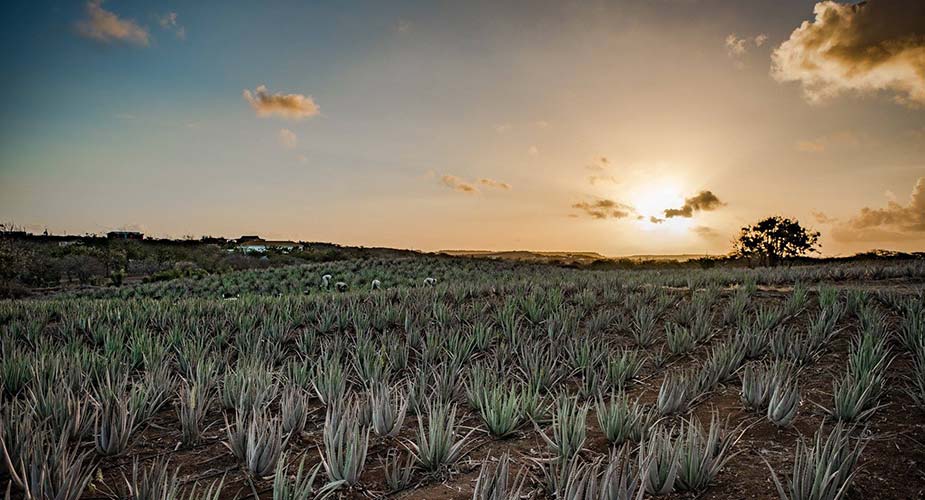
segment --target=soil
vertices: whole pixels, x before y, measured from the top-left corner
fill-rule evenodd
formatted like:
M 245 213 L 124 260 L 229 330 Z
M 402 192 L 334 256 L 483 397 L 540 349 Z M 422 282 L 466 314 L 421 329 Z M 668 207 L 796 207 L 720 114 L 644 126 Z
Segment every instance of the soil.
M 778 498 L 769 467 L 784 479 L 792 464 L 795 447 L 800 438 L 809 440 L 820 427 L 829 430 L 833 424 L 821 407 L 831 406 L 833 381 L 845 371 L 851 337 L 857 330 L 856 319 L 851 318 L 840 324 L 847 327 L 828 345 L 824 353 L 802 371 L 799 378 L 803 402 L 793 428 L 779 429 L 762 416 L 745 409 L 739 397 L 739 379 L 729 381 L 699 400 L 688 416 L 670 418 L 666 426 L 692 416 L 708 423 L 712 412 L 718 412 L 733 427 L 740 426 L 745 431 L 733 449 L 736 454 L 709 488 L 696 494 L 671 494 L 663 498 L 729 500 Z M 925 498 L 925 414 L 905 392 L 912 369 L 912 358 L 895 343 L 890 344 L 895 355 L 880 410 L 854 432 L 868 441 L 846 500 L 904 499 Z M 514 461 L 513 474 L 525 467 L 529 477 L 526 484 L 532 498 L 548 498 L 542 491 L 539 461 L 551 455 L 530 423 L 508 439 L 492 439 L 480 424 L 478 416 L 461 403 L 459 407 L 463 432 L 475 428 L 463 458 L 455 467 L 439 475 L 415 477 L 415 485 L 401 492 L 388 492 L 381 464 L 390 451 L 400 450 L 405 454 L 418 429 L 417 417 L 409 414 L 398 437 L 384 439 L 371 436 L 366 468 L 360 486 L 340 492 L 343 498 L 470 499 L 482 459 L 509 452 Z M 181 479 L 186 485 L 198 481 L 200 485 L 224 477 L 223 499 L 252 498 L 255 489 L 263 500 L 272 498 L 270 479 L 249 482 L 223 442 L 226 434 L 222 412 L 216 409 L 208 415 L 211 423 L 200 445 L 190 448 L 179 447 L 179 424 L 173 407 L 168 403 L 137 436 L 129 452 L 123 456 L 98 460 L 98 473 L 83 498 L 92 499 L 120 498 L 124 495 L 126 478 L 131 478 L 133 462 L 147 463 L 166 455 L 172 466 L 179 466 Z M 656 369 L 648 362 L 638 381 L 627 388 L 628 397 L 652 404 L 665 372 L 695 366 L 704 360 L 712 344 L 729 332 L 728 327 L 685 356 L 673 358 L 664 368 Z M 294 467 L 303 455 L 309 467 L 320 463 L 321 430 L 324 420 L 324 408 L 313 400 L 306 430 L 288 443 L 289 461 Z M 583 454 L 589 458 L 609 454 L 609 444 L 598 429 L 593 404 L 588 416 L 588 436 Z M 924 287 L 920 283 L 894 282 L 886 283 L 839 283 L 839 287 L 921 293 Z M 761 303 L 782 303 L 788 289 L 762 287 L 756 295 Z M 814 293 L 805 312 L 790 321 L 796 328 L 806 327 L 809 315 L 817 310 Z M 633 345 L 628 333 L 609 334 L 619 343 Z M 881 306 L 894 328 L 898 321 L 897 314 Z M 725 292 L 720 307 L 730 294 Z

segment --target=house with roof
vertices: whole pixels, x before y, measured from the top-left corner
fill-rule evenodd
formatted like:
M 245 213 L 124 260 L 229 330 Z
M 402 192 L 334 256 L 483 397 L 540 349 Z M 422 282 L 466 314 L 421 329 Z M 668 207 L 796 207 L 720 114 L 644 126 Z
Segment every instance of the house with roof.
M 295 251 L 303 251 L 303 245 L 297 242 L 282 240 L 265 240 L 256 236 L 243 236 L 237 240 L 236 250 L 245 253 L 265 253 L 269 251 L 276 251 L 282 253 L 289 253 Z
M 142 232 L 135 231 L 121 230 L 115 231 L 109 231 L 107 234 L 107 239 L 112 240 L 142 240 L 144 236 Z

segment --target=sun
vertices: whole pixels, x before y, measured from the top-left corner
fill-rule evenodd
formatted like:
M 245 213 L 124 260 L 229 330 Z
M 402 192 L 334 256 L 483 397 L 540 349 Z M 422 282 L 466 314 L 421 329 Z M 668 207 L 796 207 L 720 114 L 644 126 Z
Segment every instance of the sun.
M 681 231 L 689 229 L 692 219 L 681 217 L 665 218 L 664 211 L 671 208 L 680 208 L 684 203 L 683 192 L 676 183 L 666 180 L 643 184 L 631 190 L 628 198 L 638 214 L 637 223 L 640 227 L 646 230 L 664 230 Z

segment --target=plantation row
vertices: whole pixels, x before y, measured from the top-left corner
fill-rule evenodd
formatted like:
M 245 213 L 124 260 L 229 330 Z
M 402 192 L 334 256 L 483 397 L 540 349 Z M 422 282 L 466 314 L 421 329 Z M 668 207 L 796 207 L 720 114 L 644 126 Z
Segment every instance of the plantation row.
M 322 286 L 322 276 L 327 275 L 346 284 L 349 291 L 362 292 L 370 290 L 373 280 L 378 280 L 385 289 L 420 287 L 427 277 L 435 278 L 438 283 L 482 287 L 501 282 L 536 282 L 565 285 L 586 279 L 589 274 L 602 274 L 605 280 L 614 275 L 629 286 L 649 286 L 701 288 L 711 284 L 715 286 L 731 286 L 744 283 L 770 286 L 807 283 L 881 280 L 925 277 L 925 262 L 916 261 L 881 263 L 833 264 L 791 267 L 752 269 L 740 268 L 720 268 L 707 270 L 637 271 L 610 271 L 592 272 L 541 265 L 488 260 L 441 257 L 416 257 L 389 259 L 361 259 L 200 276 L 113 288 L 83 290 L 70 293 L 75 297 L 110 298 L 220 298 L 250 295 L 284 295 L 325 293 L 333 290 Z
M 376 497 L 401 494 L 456 481 L 476 464 L 473 477 L 459 488 L 473 498 L 629 499 L 709 490 L 726 469 L 735 468 L 742 435 L 759 420 L 789 430 L 811 413 L 800 394 L 808 370 L 841 337 L 851 345 L 814 433 L 786 445 L 790 458 L 784 467 L 768 465 L 767 473 L 784 499 L 836 499 L 848 492 L 871 438 L 864 426 L 882 408 L 891 364 L 899 356 L 912 360 L 905 388 L 910 402 L 925 408 L 925 303 L 923 296 L 795 285 L 782 296 L 761 291 L 757 284 L 917 276 L 918 263 L 879 268 L 825 266 L 767 270 L 713 270 L 684 273 L 586 272 L 473 261 L 456 269 L 437 258 L 417 274 L 438 277 L 437 287 L 422 287 L 411 275 L 411 263 L 382 261 L 374 274 L 362 274 L 364 268 L 301 267 L 206 278 L 200 282 L 142 285 L 131 290 L 137 296 L 201 296 L 227 278 L 240 300 L 71 299 L 1 303 L 3 408 L 0 421 L 4 476 L 14 497 L 66 499 L 100 496 L 143 499 Z M 741 384 L 739 405 L 756 418 L 735 423 L 715 409 L 700 419 L 696 411 L 728 384 Z M 349 293 L 324 292 L 318 285 L 320 271 L 355 276 Z M 374 277 L 383 281 L 383 291 L 358 285 Z M 605 450 L 591 442 L 591 434 L 604 436 Z M 310 294 L 304 295 L 305 282 L 315 283 Z

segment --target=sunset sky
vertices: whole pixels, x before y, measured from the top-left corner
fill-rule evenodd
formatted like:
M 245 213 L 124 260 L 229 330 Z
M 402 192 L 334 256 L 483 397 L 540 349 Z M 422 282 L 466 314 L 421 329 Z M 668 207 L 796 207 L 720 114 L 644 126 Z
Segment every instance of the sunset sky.
M 726 252 L 739 228 L 769 214 L 789 215 L 822 232 L 822 253 L 835 256 L 868 249 L 925 250 L 925 8 L 923 0 L 872 0 L 860 8 L 836 2 L 676 0 L 473 2 L 378 2 L 93 0 L 68 2 L 16 2 L 4 6 L 0 120 L 0 218 L 39 231 L 78 233 L 137 228 L 156 236 L 259 234 L 266 237 L 420 249 L 511 249 L 596 251 L 607 255 Z

